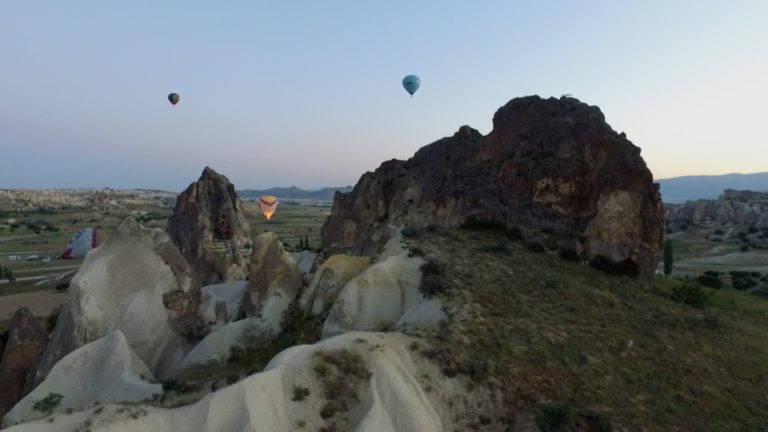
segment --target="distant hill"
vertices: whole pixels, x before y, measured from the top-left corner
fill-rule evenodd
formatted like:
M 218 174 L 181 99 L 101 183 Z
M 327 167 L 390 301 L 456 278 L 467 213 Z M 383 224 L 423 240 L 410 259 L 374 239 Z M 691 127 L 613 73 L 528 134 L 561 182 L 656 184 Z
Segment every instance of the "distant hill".
M 257 198 L 263 195 L 272 195 L 282 199 L 311 199 L 332 201 L 336 191 L 344 192 L 348 192 L 352 190 L 352 186 L 338 187 L 329 187 L 318 190 L 310 191 L 293 186 L 288 188 L 276 187 L 264 190 L 256 190 L 248 189 L 237 191 L 239 198 Z
M 761 191 L 768 191 L 768 172 L 747 174 L 732 174 L 713 176 L 687 176 L 658 180 L 661 186 L 662 201 L 666 203 L 682 203 L 689 200 L 706 199 L 716 199 L 727 189 Z

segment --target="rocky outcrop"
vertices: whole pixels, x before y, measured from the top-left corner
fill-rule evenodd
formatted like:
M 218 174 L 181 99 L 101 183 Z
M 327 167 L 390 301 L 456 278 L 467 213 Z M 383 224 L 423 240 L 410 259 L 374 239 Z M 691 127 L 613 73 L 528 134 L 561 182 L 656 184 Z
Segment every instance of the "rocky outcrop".
M 371 258 L 342 255 L 334 255 L 325 260 L 315 273 L 313 278 L 307 290 L 302 294 L 301 301 L 302 307 L 312 311 L 313 315 L 319 315 L 332 305 L 335 301 L 339 293 L 347 282 L 358 275 L 371 265 Z
M 716 200 L 705 200 L 689 201 L 684 204 L 666 204 L 668 222 L 692 223 L 697 225 L 718 224 L 737 224 L 751 226 L 758 228 L 768 228 L 768 192 L 760 192 L 727 190 Z
M 34 363 L 45 348 L 47 341 L 47 334 L 40 326 L 27 308 L 21 308 L 13 315 L 7 334 L 7 342 L 0 358 L 0 420 L 10 410 L 22 396 L 26 378 Z
M 189 290 L 190 280 L 185 271 L 183 260 L 178 262 L 178 252 L 172 253 L 174 248 L 165 232 L 159 229 L 146 229 L 137 224 L 132 217 L 125 219 L 103 245 L 88 254 L 77 274 L 72 279 L 64 306 L 49 344 L 28 384 L 28 391 L 41 382 L 56 363 L 67 354 L 118 329 L 125 337 L 129 345 L 154 374 L 162 378 L 174 369 L 184 354 L 183 341 L 173 330 L 169 321 L 169 312 L 163 305 L 163 295 L 168 292 Z
M 178 196 L 174 210 L 168 225 L 168 233 L 183 255 L 192 266 L 202 285 L 206 285 L 244 279 L 247 273 L 246 263 L 242 251 L 251 245 L 249 226 L 245 218 L 233 184 L 224 176 L 206 166 L 198 181 L 190 184 L 188 188 Z
M 181 363 L 180 369 L 184 370 L 214 362 L 220 362 L 228 359 L 234 347 L 245 349 L 258 347 L 279 335 L 283 328 L 283 315 L 297 296 L 303 284 L 303 276 L 291 254 L 286 251 L 275 233 L 265 232 L 254 239 L 251 257 L 249 282 L 244 287 L 238 283 L 232 283 L 204 288 L 207 300 L 202 304 L 199 313 L 209 321 L 216 317 L 216 325 L 187 355 Z M 238 289 L 242 294 L 237 300 L 233 297 Z M 236 316 L 231 313 L 238 304 L 239 308 Z M 230 322 L 219 319 L 225 314 Z
M 16 404 L 3 420 L 4 426 L 43 417 L 45 413 L 33 410 L 34 404 L 52 393 L 64 396 L 59 405 L 54 408 L 53 412 L 78 411 L 92 407 L 97 403 L 140 402 L 162 392 L 162 385 L 150 382 L 154 380 L 151 372 L 130 348 L 124 335 L 118 329 L 105 337 L 81 347 L 63 358 L 56 364 L 43 382 L 23 399 Z
M 610 128 L 599 109 L 569 97 L 544 99 L 532 96 L 512 100 L 496 112 L 493 119 L 493 130 L 485 136 L 467 126 L 461 127 L 457 133 L 422 148 L 408 161 L 391 160 L 382 164 L 376 171 L 364 174 L 350 194 L 336 193 L 332 213 L 322 228 L 323 246 L 337 250 L 345 250 L 357 255 L 369 255 L 377 251 L 401 226 L 455 226 L 473 219 L 491 221 L 519 229 L 526 241 L 554 251 L 561 249 L 568 254 L 579 254 L 596 266 L 648 279 L 654 274 L 662 244 L 664 224 L 664 212 L 656 185 L 636 146 Z
M 297 295 L 303 283 L 303 277 L 296 262 L 284 248 L 277 235 L 271 231 L 258 235 L 254 240 L 250 266 L 250 275 L 247 289 L 241 307 L 246 316 L 260 316 L 271 320 L 279 320 L 283 312 Z

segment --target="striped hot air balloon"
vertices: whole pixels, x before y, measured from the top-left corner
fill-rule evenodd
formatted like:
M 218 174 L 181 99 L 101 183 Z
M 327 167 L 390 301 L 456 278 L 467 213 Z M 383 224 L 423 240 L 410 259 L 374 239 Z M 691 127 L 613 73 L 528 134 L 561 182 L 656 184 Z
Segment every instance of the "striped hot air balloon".
M 274 214 L 279 203 L 279 200 L 274 196 L 268 195 L 260 197 L 258 203 L 261 209 L 263 216 L 269 221 Z

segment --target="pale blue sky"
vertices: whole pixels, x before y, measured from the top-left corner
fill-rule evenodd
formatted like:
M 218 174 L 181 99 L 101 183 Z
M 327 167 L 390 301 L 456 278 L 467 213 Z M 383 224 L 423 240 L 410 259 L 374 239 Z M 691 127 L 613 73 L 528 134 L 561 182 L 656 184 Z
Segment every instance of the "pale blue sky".
M 410 157 L 417 149 L 468 124 L 487 134 L 494 111 L 513 97 L 536 94 L 546 97 L 568 93 L 603 110 L 609 123 L 637 145 L 657 178 L 691 174 L 768 171 L 768 140 L 765 129 L 768 110 L 768 1 L 339 1 L 63 1 L 3 0 L 0 4 L 0 188 L 79 187 L 139 187 L 179 190 L 198 177 L 205 164 L 225 174 L 241 189 L 296 185 L 307 188 L 354 184 L 363 172 L 374 169 L 385 159 Z M 423 85 L 412 99 L 400 86 L 406 74 L 419 74 Z M 165 100 L 168 92 L 179 92 L 182 101 L 174 108 Z

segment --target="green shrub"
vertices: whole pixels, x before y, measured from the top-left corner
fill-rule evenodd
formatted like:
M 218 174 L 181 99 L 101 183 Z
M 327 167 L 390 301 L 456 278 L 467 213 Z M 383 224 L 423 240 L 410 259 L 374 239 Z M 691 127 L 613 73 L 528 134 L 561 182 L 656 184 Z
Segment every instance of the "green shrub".
M 590 409 L 574 410 L 570 404 L 566 402 L 561 403 L 553 402 L 540 405 L 537 413 L 535 417 L 536 424 L 541 432 L 568 432 L 572 431 L 595 432 L 612 432 L 613 429 L 611 419 Z
M 58 407 L 63 399 L 63 395 L 56 393 L 49 393 L 46 397 L 33 403 L 33 410 L 36 411 L 41 412 L 49 416 L 57 406 Z
M 309 389 L 305 387 L 299 386 L 294 385 L 293 390 L 293 396 L 291 400 L 294 401 L 303 401 L 310 393 Z
M 739 278 L 733 278 L 732 281 L 733 288 L 740 290 L 745 290 L 757 286 L 758 282 L 750 277 L 741 277 Z
M 710 304 L 711 304 L 711 296 L 701 285 L 690 283 L 684 283 L 684 284 L 673 287 L 670 298 L 674 301 L 694 307 L 701 308 Z
M 402 236 L 406 238 L 416 238 L 421 232 L 422 231 L 418 228 L 410 226 L 406 226 L 408 227 L 404 227 L 401 231 Z
M 704 286 L 716 289 L 721 289 L 724 284 L 720 278 L 715 276 L 705 274 L 697 277 L 697 282 Z
M 541 432 L 566 432 L 570 423 L 572 422 L 573 410 L 569 403 L 546 403 L 541 406 L 535 418 L 536 424 Z
M 484 245 L 480 248 L 483 252 L 488 253 L 509 254 L 510 250 L 508 244 L 508 240 L 505 238 L 501 238 L 494 244 L 488 245 Z
M 507 228 L 505 224 L 501 222 L 494 220 L 485 219 L 476 217 L 470 217 L 460 224 L 460 228 L 465 230 L 476 231 L 505 231 Z
M 419 289 L 422 294 L 426 297 L 430 297 L 435 294 L 442 293 L 445 289 L 445 282 L 444 280 L 445 270 L 443 265 L 432 258 L 428 258 L 424 264 L 420 268 L 422 273 L 422 277 Z
M 714 271 L 710 270 L 704 272 L 704 275 L 716 277 L 720 277 L 722 273 L 718 271 Z
M 57 322 L 59 314 L 61 309 L 60 308 L 56 308 L 46 318 L 47 330 L 50 334 L 53 331 Z
M 612 432 L 612 423 L 610 418 L 591 410 L 586 410 L 581 413 L 581 416 L 586 424 L 588 431 L 593 432 Z

